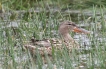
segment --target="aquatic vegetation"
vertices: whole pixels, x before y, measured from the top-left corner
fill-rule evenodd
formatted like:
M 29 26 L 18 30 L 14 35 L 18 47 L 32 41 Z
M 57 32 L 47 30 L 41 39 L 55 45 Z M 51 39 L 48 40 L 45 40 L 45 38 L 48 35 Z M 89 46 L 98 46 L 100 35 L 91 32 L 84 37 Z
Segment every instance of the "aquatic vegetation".
M 2 69 L 34 69 L 34 68 L 37 68 L 37 69 L 53 69 L 54 68 L 60 69 L 63 68 L 63 69 L 78 69 L 78 68 L 93 69 L 95 68 L 96 69 L 100 68 L 100 69 L 106 68 L 105 63 L 106 63 L 106 32 L 105 32 L 105 29 L 106 29 L 105 5 L 99 6 L 100 8 L 98 8 L 98 6 L 95 6 L 95 4 L 92 7 L 90 7 L 90 9 L 84 9 L 84 10 L 70 10 L 70 6 L 72 7 L 75 7 L 76 6 L 76 9 L 77 7 L 80 7 L 75 4 L 75 5 L 73 5 L 74 4 L 74 1 L 72 5 L 74 6 L 72 6 L 67 3 L 66 3 L 67 5 L 66 6 L 61 6 L 62 3 L 60 3 L 60 0 L 58 0 L 58 2 L 56 0 L 55 1 L 52 1 L 51 0 L 44 2 L 42 0 L 41 1 L 38 1 L 37 0 L 35 2 L 38 3 L 35 5 L 36 6 L 36 9 L 34 7 L 32 7 L 34 4 L 30 6 L 29 3 L 26 1 L 24 3 L 27 3 L 27 4 L 23 4 L 23 0 L 20 1 L 19 3 L 14 3 L 19 1 L 11 0 L 11 1 L 7 1 L 7 0 L 2 1 L 3 8 L 6 11 L 4 12 L 2 17 L 0 17 L 0 68 L 2 68 Z M 58 26 L 61 21 L 68 20 L 70 21 L 76 22 L 80 27 L 83 27 L 86 28 L 87 30 L 91 31 L 91 34 L 87 36 L 83 34 L 82 35 L 76 34 L 76 33 L 69 33 L 72 34 L 72 37 L 74 37 L 75 40 L 78 41 L 81 46 L 81 48 L 79 49 L 79 52 L 77 53 L 74 51 L 71 53 L 71 58 L 70 58 L 70 55 L 68 54 L 67 49 L 62 50 L 62 54 L 61 54 L 61 51 L 56 52 L 55 50 L 53 49 L 52 53 L 54 58 L 53 62 L 50 61 L 50 58 L 47 55 L 45 59 L 47 60 L 47 64 L 44 64 L 42 63 L 42 58 L 41 55 L 38 52 L 37 57 L 39 57 L 36 61 L 37 61 L 37 63 L 34 63 L 31 55 L 28 50 L 25 49 L 23 46 L 24 45 L 24 41 L 27 41 L 33 36 L 36 37 L 36 39 L 42 39 L 42 38 L 52 38 L 52 37 L 55 37 L 55 38 L 60 38 L 60 37 L 58 37 Z M 97 3 L 98 2 L 98 5 L 99 3 L 102 4 L 104 2 L 99 0 L 93 3 Z M 89 2 L 85 2 L 89 4 L 92 4 L 94 0 L 92 0 L 92 3 L 90 1 Z M 56 5 L 54 5 L 55 4 L 55 1 L 57 2 Z M 74 0 L 77 3 L 77 0 Z M 83 1 L 81 4 L 85 1 Z M 48 4 L 45 4 L 45 3 L 48 3 Z M 100 1 L 100 2 L 98 2 L 98 1 Z M 23 7 L 22 5 L 24 5 Z M 38 5 L 40 5 L 39 7 Z M 56 55 L 55 53 L 57 53 Z

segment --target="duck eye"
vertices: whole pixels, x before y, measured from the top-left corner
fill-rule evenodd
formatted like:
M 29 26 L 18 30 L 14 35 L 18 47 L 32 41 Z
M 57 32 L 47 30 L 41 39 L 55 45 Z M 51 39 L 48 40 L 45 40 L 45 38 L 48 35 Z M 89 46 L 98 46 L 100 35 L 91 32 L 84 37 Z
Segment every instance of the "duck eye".
M 68 25 L 73 25 L 69 23 Z

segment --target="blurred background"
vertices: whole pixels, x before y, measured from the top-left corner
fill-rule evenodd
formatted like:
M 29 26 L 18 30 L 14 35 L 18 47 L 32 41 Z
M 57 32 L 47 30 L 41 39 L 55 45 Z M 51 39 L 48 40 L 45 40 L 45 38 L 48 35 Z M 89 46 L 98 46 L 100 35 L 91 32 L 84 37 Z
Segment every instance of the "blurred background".
M 106 0 L 0 0 L 0 69 L 105 69 L 106 67 L 106 20 Z M 91 33 L 90 35 L 86 35 L 82 34 L 81 35 L 77 33 L 70 33 L 75 40 L 78 41 L 81 46 L 81 48 L 79 54 L 75 54 L 75 52 L 72 53 L 71 58 L 70 57 L 67 53 L 67 51 L 63 51 L 61 55 L 59 51 L 57 56 L 56 54 L 54 57 L 54 61 L 49 61 L 48 59 L 50 58 L 46 58 L 48 62 L 48 64 L 43 64 L 42 62 L 42 58 L 41 60 L 40 55 L 38 59 L 36 59 L 37 63 L 36 64 L 31 61 L 33 61 L 32 58 L 31 54 L 24 48 L 24 42 L 30 40 L 32 36 L 38 39 L 54 38 L 60 38 L 58 32 L 58 27 L 61 22 L 67 20 L 75 22 L 79 27 L 89 30 Z

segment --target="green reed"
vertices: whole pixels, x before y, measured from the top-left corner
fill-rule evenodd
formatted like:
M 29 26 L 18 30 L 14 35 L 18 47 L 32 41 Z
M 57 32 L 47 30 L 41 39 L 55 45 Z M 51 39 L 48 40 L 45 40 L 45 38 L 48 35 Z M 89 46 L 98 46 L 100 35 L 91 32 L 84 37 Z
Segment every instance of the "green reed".
M 52 49 L 53 57 L 53 61 L 50 60 L 49 56 L 45 55 L 45 60 L 47 60 L 47 69 L 53 69 L 54 65 L 56 65 L 57 69 L 60 69 L 61 67 L 65 69 L 71 69 L 80 68 L 81 65 L 85 67 L 87 69 L 92 69 L 97 68 L 95 69 L 101 68 L 101 69 L 105 68 L 106 59 L 105 52 L 106 47 L 105 38 L 106 35 L 105 30 L 106 23 L 105 22 L 105 13 L 104 15 L 105 8 L 105 4 L 104 6 L 100 6 L 100 8 L 97 7 L 99 6 L 93 6 L 93 8 L 88 10 L 92 12 L 92 15 L 88 16 L 85 13 L 84 15 L 84 10 L 80 10 L 83 12 L 78 14 L 74 14 L 66 13 L 66 14 L 61 11 L 55 12 L 55 13 L 51 11 L 52 12 L 46 12 L 48 11 L 47 9 L 51 10 L 51 8 L 49 5 L 45 6 L 45 2 L 46 4 L 47 2 L 41 1 L 34 1 L 38 7 L 39 4 L 42 11 L 40 12 L 34 12 L 34 8 L 32 8 L 32 11 L 28 11 L 34 4 L 34 3 L 31 5 L 30 6 L 28 1 L 23 2 L 23 0 L 20 1 L 19 4 L 15 3 L 15 0 L 12 0 L 8 2 L 7 1 L 3 2 L 4 4 L 4 8 L 6 9 L 6 13 L 10 11 L 15 14 L 8 15 L 6 16 L 6 20 L 4 19 L 0 19 L 0 28 L 1 26 L 0 33 L 1 34 L 0 41 L 0 55 L 0 67 L 4 69 L 42 69 L 42 67 L 46 64 L 43 64 L 42 58 L 40 54 L 38 52 L 37 56 L 31 56 L 30 52 L 26 50 L 23 46 L 24 45 L 24 41 L 28 41 L 33 35 L 36 39 L 51 38 L 60 38 L 58 35 L 58 27 L 62 19 L 63 20 L 71 20 L 75 22 L 77 22 L 77 24 L 80 24 L 80 21 L 84 21 L 84 24 L 89 24 L 90 26 L 85 28 L 93 32 L 93 34 L 88 35 L 88 39 L 90 39 L 90 44 L 91 42 L 90 49 L 88 50 L 82 50 L 79 52 L 77 52 L 73 51 L 69 56 L 69 54 L 66 48 L 63 48 L 65 49 L 59 51 L 55 51 L 55 49 Z M 10 23 L 11 22 L 18 22 L 19 19 L 18 27 L 7 27 Z M 18 9 L 20 12 L 20 9 L 23 9 L 27 11 L 23 14 L 20 13 L 22 12 L 17 13 L 14 9 Z M 56 4 L 57 7 L 58 5 L 61 9 L 65 6 L 61 6 L 60 2 L 59 0 Z M 52 3 L 55 4 L 55 2 L 53 1 L 48 1 L 51 5 Z M 70 5 L 66 5 L 65 9 L 66 8 L 70 9 Z M 90 16 L 92 18 L 87 21 L 87 20 Z M 99 16 L 99 18 L 97 14 L 98 12 L 100 13 Z M 20 15 L 20 14 L 24 17 L 19 17 Z M 79 17 L 81 16 L 77 16 L 81 14 L 83 16 Z M 76 33 L 72 33 L 74 37 L 75 34 Z M 35 58 L 35 60 L 32 59 Z M 75 6 L 74 4 L 73 6 Z M 79 6 L 81 6 L 80 4 Z M 24 7 L 23 5 L 24 4 Z M 53 31 L 55 32 L 52 32 Z

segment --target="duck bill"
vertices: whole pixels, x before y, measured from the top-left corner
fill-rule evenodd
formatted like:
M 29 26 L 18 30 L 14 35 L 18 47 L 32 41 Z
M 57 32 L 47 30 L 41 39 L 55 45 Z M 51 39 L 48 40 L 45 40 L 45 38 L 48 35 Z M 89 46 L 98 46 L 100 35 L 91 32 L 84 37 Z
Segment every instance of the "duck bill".
M 86 30 L 81 28 L 76 27 L 72 30 L 75 32 L 80 33 L 89 34 L 90 32 Z

